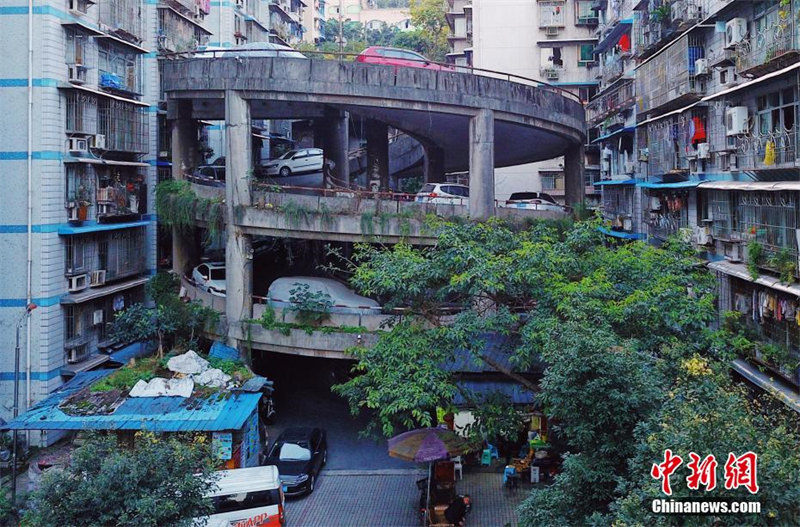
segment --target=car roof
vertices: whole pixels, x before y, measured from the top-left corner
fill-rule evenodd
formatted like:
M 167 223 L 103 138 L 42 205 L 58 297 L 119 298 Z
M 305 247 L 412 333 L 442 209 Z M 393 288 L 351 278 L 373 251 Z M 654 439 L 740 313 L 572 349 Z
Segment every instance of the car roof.
M 301 439 L 308 439 L 316 429 L 311 427 L 289 427 L 282 432 L 276 441 L 287 441 Z
M 215 482 L 217 489 L 208 494 L 206 497 L 211 497 L 264 490 L 276 489 L 280 486 L 279 473 L 278 468 L 274 465 L 216 471 L 214 474 L 217 478 Z
M 360 53 L 365 54 L 370 51 L 381 50 L 400 51 L 413 53 L 417 55 L 423 56 L 422 54 L 414 50 L 396 47 L 386 46 L 370 46 Z

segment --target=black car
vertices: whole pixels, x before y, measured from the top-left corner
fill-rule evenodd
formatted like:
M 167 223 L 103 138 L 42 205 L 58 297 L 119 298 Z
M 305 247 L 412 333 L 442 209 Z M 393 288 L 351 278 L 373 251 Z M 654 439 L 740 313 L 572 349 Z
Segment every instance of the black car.
M 319 428 L 303 428 L 298 427 L 286 429 L 273 444 L 262 464 L 277 466 L 285 496 L 294 496 L 313 492 L 316 478 L 320 470 L 327 460 L 327 444 L 325 431 Z

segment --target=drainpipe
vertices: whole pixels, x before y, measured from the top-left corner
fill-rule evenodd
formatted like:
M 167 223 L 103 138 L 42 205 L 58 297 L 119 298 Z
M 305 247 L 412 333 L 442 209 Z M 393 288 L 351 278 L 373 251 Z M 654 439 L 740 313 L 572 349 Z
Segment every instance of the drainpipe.
M 33 74 L 33 0 L 28 0 L 28 39 L 27 94 L 28 103 L 27 114 L 27 252 L 26 305 L 30 305 L 32 301 L 32 220 L 33 216 L 32 191 L 32 132 L 33 88 L 32 84 Z M 26 329 L 26 410 L 30 408 L 32 400 L 31 387 L 31 319 L 27 316 Z

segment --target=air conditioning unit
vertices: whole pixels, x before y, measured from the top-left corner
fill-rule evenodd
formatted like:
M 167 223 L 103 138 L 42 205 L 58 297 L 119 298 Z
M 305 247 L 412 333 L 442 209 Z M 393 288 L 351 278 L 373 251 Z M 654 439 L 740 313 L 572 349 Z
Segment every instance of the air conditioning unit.
M 724 86 L 729 87 L 736 84 L 736 74 L 734 65 L 719 69 L 719 84 Z
M 661 201 L 659 197 L 655 196 L 651 196 L 650 199 L 650 210 L 653 211 L 659 211 L 661 208 Z
M 741 262 L 744 258 L 744 250 L 743 246 L 741 242 L 723 242 L 723 249 L 724 257 L 728 260 L 734 262 Z
M 88 7 L 86 0 L 68 0 L 68 10 L 73 14 L 82 15 L 86 14 Z
M 706 142 L 697 144 L 697 159 L 710 159 L 710 144 Z
M 91 272 L 91 279 L 90 283 L 91 287 L 96 287 L 104 285 L 106 280 L 106 270 L 96 270 Z
M 68 148 L 70 152 L 85 152 L 88 150 L 87 145 L 87 140 L 84 138 L 80 138 L 70 137 L 69 140 Z
M 748 110 L 746 106 L 737 106 L 735 107 L 727 108 L 725 116 L 726 136 L 742 135 L 748 133 L 749 127 Z
M 88 287 L 88 278 L 86 273 L 69 277 L 68 278 L 68 292 L 78 292 L 83 290 Z
M 744 18 L 733 18 L 726 23 L 725 40 L 725 48 L 731 48 L 742 42 L 745 38 L 747 34 L 747 20 Z
M 556 68 L 552 68 L 545 71 L 546 77 L 549 80 L 557 80 L 559 77 L 559 72 Z
M 93 324 L 94 325 L 99 325 L 103 323 L 104 319 L 104 312 L 102 309 L 98 309 L 93 312 L 93 318 L 92 316 Z
M 88 357 L 88 347 L 84 344 L 67 350 L 67 363 L 77 363 L 82 361 Z
M 91 144 L 92 148 L 101 149 L 106 149 L 106 136 L 103 134 L 95 134 L 91 140 Z
M 695 75 L 709 75 L 709 70 L 708 59 L 704 58 L 695 60 Z
M 636 163 L 634 162 L 625 162 L 624 165 L 625 173 L 628 174 L 634 174 L 636 170 Z
M 545 30 L 545 35 L 549 37 L 555 36 L 559 36 L 558 35 L 560 31 L 560 28 L 554 26 L 552 27 L 546 27 Z
M 87 79 L 87 68 L 80 64 L 68 64 L 68 82 L 75 84 L 84 84 Z

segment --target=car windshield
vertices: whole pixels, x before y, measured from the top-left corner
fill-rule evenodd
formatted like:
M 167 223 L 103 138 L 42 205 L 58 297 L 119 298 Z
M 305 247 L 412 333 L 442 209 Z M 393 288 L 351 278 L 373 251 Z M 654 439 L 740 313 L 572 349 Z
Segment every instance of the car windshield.
M 281 156 L 280 159 L 288 159 L 295 155 L 298 151 L 296 150 L 290 150 Z
M 298 444 L 286 442 L 280 446 L 279 461 L 307 461 L 311 459 L 311 451 L 307 448 Z
M 521 192 L 517 193 L 512 193 L 509 200 L 522 200 L 539 199 L 539 194 L 534 192 Z
M 224 268 L 220 269 L 211 269 L 210 272 L 210 279 L 213 280 L 225 280 L 226 277 Z
M 429 193 L 433 192 L 435 188 L 435 184 L 425 184 L 419 192 L 422 193 Z

